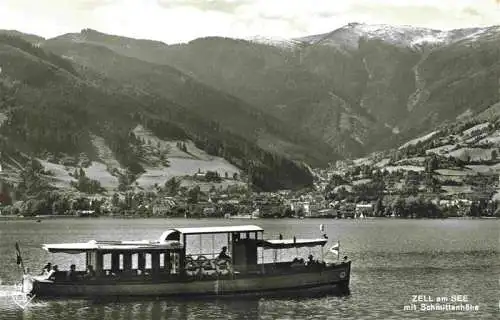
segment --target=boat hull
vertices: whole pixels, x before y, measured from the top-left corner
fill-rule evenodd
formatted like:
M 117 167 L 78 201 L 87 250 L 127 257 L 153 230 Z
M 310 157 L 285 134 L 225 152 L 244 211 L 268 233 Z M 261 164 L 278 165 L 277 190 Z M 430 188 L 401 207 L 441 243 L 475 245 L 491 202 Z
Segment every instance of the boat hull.
M 269 296 L 304 296 L 333 293 L 344 294 L 349 293 L 350 261 L 334 267 L 315 272 L 302 272 L 291 274 L 270 275 L 256 276 L 251 277 L 237 276 L 233 278 L 191 281 L 137 282 L 123 282 L 105 283 L 97 281 L 82 283 L 59 283 L 46 280 L 33 280 L 31 294 L 41 297 L 87 297 L 91 298 L 102 297 L 134 297 L 149 296 L 202 297 Z

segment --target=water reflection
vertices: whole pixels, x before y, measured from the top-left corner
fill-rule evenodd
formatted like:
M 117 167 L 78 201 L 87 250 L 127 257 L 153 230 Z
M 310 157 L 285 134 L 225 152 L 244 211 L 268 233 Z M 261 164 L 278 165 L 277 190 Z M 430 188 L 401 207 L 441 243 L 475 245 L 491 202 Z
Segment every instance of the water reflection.
M 181 320 L 196 319 L 260 319 L 260 309 L 267 310 L 260 305 L 265 301 L 258 299 L 246 299 L 244 300 L 220 300 L 188 302 L 159 300 L 153 301 L 119 302 L 95 302 L 72 300 L 68 301 L 58 300 L 33 304 L 24 310 L 12 306 L 7 311 L 7 317 L 14 319 L 39 320 L 54 319 L 72 319 L 99 320 L 103 319 L 118 320 L 126 320 L 130 319 L 145 320 L 177 319 Z
M 246 319 L 250 320 L 257 319 L 304 319 L 309 318 L 313 315 L 327 318 L 333 305 L 339 308 L 350 298 L 346 296 L 340 297 L 323 296 L 314 298 L 297 298 L 293 299 L 249 298 L 197 299 L 188 301 L 180 299 L 132 299 L 78 300 L 72 299 L 36 300 L 23 310 L 16 306 L 12 301 L 0 300 L 0 309 L 4 311 L 0 319 L 23 319 L 36 320 L 59 319 L 94 320 L 108 319 L 113 320 L 136 320 L 178 319 L 182 320 L 203 319 L 211 320 L 222 319 Z

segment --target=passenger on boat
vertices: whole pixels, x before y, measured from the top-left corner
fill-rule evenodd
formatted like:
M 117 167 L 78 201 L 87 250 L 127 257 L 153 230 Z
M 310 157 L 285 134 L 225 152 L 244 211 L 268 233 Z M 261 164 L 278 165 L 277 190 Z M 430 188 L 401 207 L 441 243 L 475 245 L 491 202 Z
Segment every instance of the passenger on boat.
M 310 266 L 316 263 L 317 262 L 313 259 L 313 255 L 311 253 L 308 257 L 307 265 Z
M 58 271 L 58 267 L 59 266 L 55 265 L 51 268 L 53 269 L 48 273 L 47 279 L 50 280 L 55 280 L 56 278 L 56 274 L 59 270 Z
M 44 267 L 42 271 L 41 275 L 47 275 L 51 272 L 52 268 L 52 266 L 50 262 L 48 262 Z
M 84 277 L 86 279 L 94 279 L 96 274 L 94 270 L 92 265 L 88 265 L 87 268 L 86 273 Z
M 68 273 L 67 277 L 69 281 L 74 281 L 78 280 L 78 275 L 76 269 L 76 265 L 74 264 L 73 263 L 70 267 L 70 271 Z
M 231 261 L 231 257 L 228 255 L 227 254 L 227 248 L 225 245 L 222 249 L 222 250 L 218 256 L 218 260 L 222 260 Z

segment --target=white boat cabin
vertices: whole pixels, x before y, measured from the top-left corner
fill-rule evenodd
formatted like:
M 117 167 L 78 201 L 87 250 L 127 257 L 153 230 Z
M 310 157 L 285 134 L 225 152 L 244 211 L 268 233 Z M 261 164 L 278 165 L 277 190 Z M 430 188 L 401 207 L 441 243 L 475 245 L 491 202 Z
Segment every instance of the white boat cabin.
M 158 240 L 128 241 L 92 241 L 81 243 L 44 244 L 42 248 L 52 253 L 86 254 L 86 265 L 92 265 L 96 279 L 142 279 L 146 278 L 159 279 L 184 279 L 188 278 L 197 279 L 207 277 L 241 274 L 263 274 L 271 272 L 279 265 L 276 252 L 281 249 L 322 246 L 328 241 L 324 238 L 312 239 L 292 239 L 264 240 L 263 235 L 264 231 L 261 227 L 253 225 L 237 226 L 178 228 L 166 230 Z M 275 250 L 274 263 L 264 263 L 264 252 L 267 248 Z M 224 252 L 225 259 L 221 257 L 221 251 L 224 246 L 228 249 Z M 58 278 L 63 278 L 66 273 L 62 271 Z M 85 272 L 80 272 L 82 278 Z M 287 262 L 288 267 L 292 262 Z

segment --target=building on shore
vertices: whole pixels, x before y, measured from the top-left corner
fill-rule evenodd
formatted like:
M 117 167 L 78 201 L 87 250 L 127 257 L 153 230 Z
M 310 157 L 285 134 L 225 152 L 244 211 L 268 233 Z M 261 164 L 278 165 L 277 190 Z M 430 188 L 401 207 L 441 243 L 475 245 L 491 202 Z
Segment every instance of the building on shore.
M 356 204 L 355 211 L 355 217 L 358 218 L 370 216 L 373 216 L 374 209 L 374 205 L 371 203 L 367 204 Z

